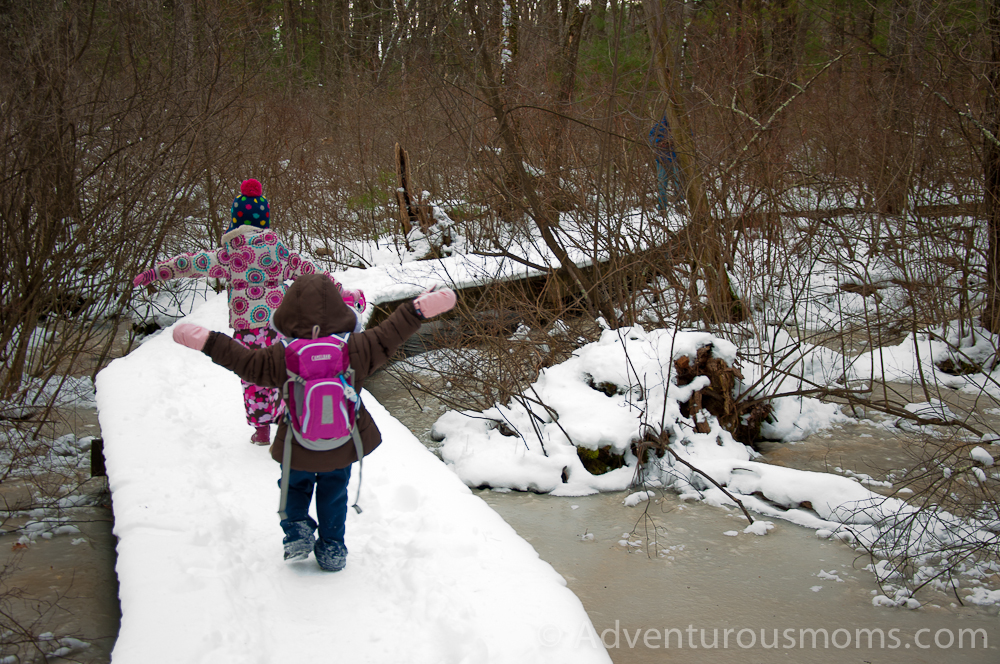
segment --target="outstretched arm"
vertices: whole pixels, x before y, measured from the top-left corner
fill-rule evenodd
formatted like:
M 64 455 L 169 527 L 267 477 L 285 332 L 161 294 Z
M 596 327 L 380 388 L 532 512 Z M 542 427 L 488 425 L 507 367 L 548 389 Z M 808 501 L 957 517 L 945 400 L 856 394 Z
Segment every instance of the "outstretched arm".
M 230 279 L 230 272 L 222 265 L 218 255 L 218 250 L 197 252 L 190 252 L 173 257 L 159 263 L 153 268 L 137 275 L 133 281 L 133 285 L 137 287 L 151 283 L 157 280 L 167 280 L 179 278 L 210 278 Z
M 283 262 L 283 280 L 293 280 L 298 277 L 303 275 L 316 273 L 329 275 L 329 273 L 319 270 L 316 265 L 299 253 L 288 249 L 280 240 L 277 248 L 278 256 L 287 255 Z M 332 277 L 329 278 L 340 288 L 340 284 Z
M 355 371 L 357 380 L 362 381 L 389 360 L 406 340 L 419 330 L 422 319 L 415 310 L 412 302 L 405 302 L 397 307 L 395 311 L 385 320 L 373 328 L 351 335 L 349 339 L 351 365 Z
M 359 291 L 346 290 L 342 284 L 327 271 L 322 270 L 308 259 L 297 252 L 291 251 L 279 240 L 277 251 L 279 257 L 288 256 L 284 259 L 282 280 L 293 280 L 298 277 L 308 274 L 324 274 L 335 284 L 350 306 L 357 308 L 357 303 L 360 298 L 363 306 L 363 294 Z M 349 302 L 347 296 L 351 297 Z M 361 305 L 360 309 L 365 308 Z
M 406 340 L 419 330 L 422 321 L 450 310 L 455 305 L 456 299 L 454 291 L 446 288 L 440 290 L 432 289 L 423 293 L 412 301 L 401 304 L 387 319 L 374 328 L 351 336 L 351 363 L 360 381 L 386 363 Z
M 287 377 L 284 359 L 284 345 L 279 343 L 263 349 L 248 349 L 223 333 L 211 331 L 201 326 L 186 323 L 175 326 L 172 335 L 176 342 L 202 352 L 209 356 L 213 362 L 235 373 L 243 379 L 264 387 L 281 387 Z

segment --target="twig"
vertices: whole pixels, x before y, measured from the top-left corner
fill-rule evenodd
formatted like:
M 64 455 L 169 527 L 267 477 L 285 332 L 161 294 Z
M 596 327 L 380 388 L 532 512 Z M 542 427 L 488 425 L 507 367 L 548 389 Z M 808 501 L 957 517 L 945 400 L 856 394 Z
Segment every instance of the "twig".
M 738 505 L 741 510 L 748 520 L 751 525 L 755 522 L 741 501 L 713 478 L 705 472 L 699 469 L 683 458 L 667 444 L 664 448 L 672 454 L 674 458 L 686 467 L 704 477 L 727 496 L 731 500 Z M 645 424 L 648 427 L 653 430 L 652 426 Z
M 955 107 L 951 102 L 940 93 L 934 90 L 925 82 L 921 80 L 921 85 L 928 89 L 931 93 L 940 100 L 960 117 L 967 119 L 982 133 L 985 139 L 991 142 L 998 147 L 1000 147 L 1000 138 L 978 120 L 969 112 L 964 112 Z

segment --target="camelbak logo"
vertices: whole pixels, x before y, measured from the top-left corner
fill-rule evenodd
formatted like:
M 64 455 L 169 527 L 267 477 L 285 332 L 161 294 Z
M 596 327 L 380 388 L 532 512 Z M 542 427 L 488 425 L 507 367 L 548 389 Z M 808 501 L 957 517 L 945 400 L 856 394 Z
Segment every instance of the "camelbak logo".
M 323 355 L 315 355 L 310 358 L 313 362 L 327 360 L 331 359 L 332 355 L 330 354 L 327 354 Z

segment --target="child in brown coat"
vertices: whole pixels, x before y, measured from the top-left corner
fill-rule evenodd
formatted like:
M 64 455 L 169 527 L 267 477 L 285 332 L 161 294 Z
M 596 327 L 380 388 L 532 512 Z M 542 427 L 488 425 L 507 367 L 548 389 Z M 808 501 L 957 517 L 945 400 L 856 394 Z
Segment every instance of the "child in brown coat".
M 354 444 L 348 444 L 329 451 L 315 451 L 304 448 L 293 440 L 286 518 L 282 520 L 286 561 L 304 559 L 313 550 L 321 569 L 337 572 L 345 566 L 347 551 L 344 541 L 347 506 L 347 488 L 352 463 L 358 459 Z M 356 317 L 335 284 L 325 275 L 300 276 L 288 290 L 272 319 L 272 325 L 282 335 L 292 338 L 314 338 L 355 331 Z M 365 379 L 389 360 L 402 343 L 418 330 L 423 320 L 450 310 L 457 300 L 452 289 L 428 291 L 401 305 L 383 322 L 374 328 L 348 335 L 348 347 L 355 388 L 359 393 Z M 280 388 L 288 378 L 283 344 L 275 344 L 263 349 L 248 349 L 224 334 L 191 324 L 180 324 L 173 331 L 174 340 L 206 354 L 217 364 L 258 385 Z M 357 416 L 357 425 L 365 456 L 381 443 L 381 433 L 362 403 Z M 271 457 L 280 464 L 286 439 L 287 420 L 280 424 L 271 449 Z M 318 523 L 307 514 L 315 488 Z M 318 527 L 319 539 L 313 539 Z

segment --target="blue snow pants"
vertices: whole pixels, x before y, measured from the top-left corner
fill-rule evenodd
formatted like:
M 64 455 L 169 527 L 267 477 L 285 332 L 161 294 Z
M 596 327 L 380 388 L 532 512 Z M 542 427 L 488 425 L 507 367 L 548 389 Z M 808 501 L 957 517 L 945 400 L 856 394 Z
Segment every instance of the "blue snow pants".
M 347 492 L 351 471 L 349 467 L 329 472 L 315 473 L 292 469 L 290 473 L 286 513 L 288 518 L 281 521 L 281 526 L 287 535 L 291 529 L 291 522 L 307 520 L 309 516 L 309 509 L 315 489 L 317 519 L 320 539 L 326 541 L 344 543 L 346 520 L 348 505 Z M 280 488 L 280 478 L 278 482 Z

